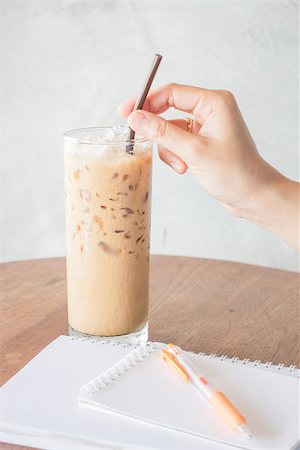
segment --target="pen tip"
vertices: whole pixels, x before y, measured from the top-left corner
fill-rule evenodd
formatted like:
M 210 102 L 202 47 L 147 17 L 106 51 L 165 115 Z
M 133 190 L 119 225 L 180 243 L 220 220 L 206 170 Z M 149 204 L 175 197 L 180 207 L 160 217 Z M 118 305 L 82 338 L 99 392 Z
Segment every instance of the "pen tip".
M 252 439 L 253 436 L 252 435 L 249 429 L 246 425 L 242 424 L 240 424 L 239 426 L 238 424 L 237 430 L 246 437 L 250 439 Z

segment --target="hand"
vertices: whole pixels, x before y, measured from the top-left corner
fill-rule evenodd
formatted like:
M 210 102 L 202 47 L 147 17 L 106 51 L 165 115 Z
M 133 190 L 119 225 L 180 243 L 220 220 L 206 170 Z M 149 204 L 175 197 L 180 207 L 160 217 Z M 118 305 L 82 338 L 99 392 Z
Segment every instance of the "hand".
M 234 97 L 231 93 L 175 84 L 169 84 L 151 92 L 148 96 L 143 110 L 132 112 L 136 99 L 129 100 L 119 106 L 119 113 L 128 118 L 129 126 L 141 135 L 157 143 L 161 159 L 179 173 L 185 173 L 188 168 L 202 187 L 235 215 L 249 219 L 270 229 L 285 241 L 294 246 L 298 246 L 298 184 L 286 178 L 273 168 L 260 156 L 244 121 Z M 158 115 L 171 107 L 193 115 L 194 120 L 191 134 L 187 131 L 187 120 L 166 120 Z
M 129 116 L 129 125 L 135 131 L 158 144 L 160 158 L 178 173 L 185 173 L 188 167 L 202 187 L 210 194 L 236 215 L 242 216 L 251 196 L 263 188 L 265 184 L 271 182 L 276 173 L 260 156 L 257 151 L 255 145 L 243 119 L 233 95 L 226 91 L 215 91 L 199 88 L 174 84 L 170 84 L 151 92 L 147 99 L 143 111 L 136 111 L 131 114 L 136 99 L 132 99 L 119 106 L 119 112 L 125 117 Z M 186 120 L 178 120 L 168 121 L 156 115 L 165 111 L 171 107 L 194 115 L 192 133 L 186 132 L 187 124 Z

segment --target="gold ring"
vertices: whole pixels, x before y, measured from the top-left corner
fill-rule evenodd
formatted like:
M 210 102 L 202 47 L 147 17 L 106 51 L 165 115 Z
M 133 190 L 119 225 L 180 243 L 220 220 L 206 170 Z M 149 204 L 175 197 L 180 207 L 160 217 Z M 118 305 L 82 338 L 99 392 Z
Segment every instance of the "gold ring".
M 188 117 L 186 118 L 185 118 L 187 125 L 187 132 L 191 133 L 193 128 L 193 124 L 194 120 L 192 118 Z

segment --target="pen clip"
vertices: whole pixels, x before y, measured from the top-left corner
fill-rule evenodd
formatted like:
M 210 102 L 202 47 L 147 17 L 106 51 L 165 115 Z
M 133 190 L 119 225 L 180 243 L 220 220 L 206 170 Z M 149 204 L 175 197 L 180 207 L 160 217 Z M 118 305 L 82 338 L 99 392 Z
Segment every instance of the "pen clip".
M 188 374 L 186 372 L 180 363 L 177 361 L 175 356 L 168 351 L 166 350 L 160 350 L 160 353 L 162 358 L 175 372 L 183 381 L 188 382 L 189 378 Z

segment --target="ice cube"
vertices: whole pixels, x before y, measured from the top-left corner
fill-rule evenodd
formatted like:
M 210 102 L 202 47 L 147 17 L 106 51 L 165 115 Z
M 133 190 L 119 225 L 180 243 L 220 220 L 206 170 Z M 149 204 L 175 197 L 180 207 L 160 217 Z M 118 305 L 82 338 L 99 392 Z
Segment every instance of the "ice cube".
M 121 125 L 116 125 L 112 127 L 112 129 L 114 133 L 114 140 L 118 142 L 122 142 L 128 140 L 129 134 L 129 129 L 127 126 Z

